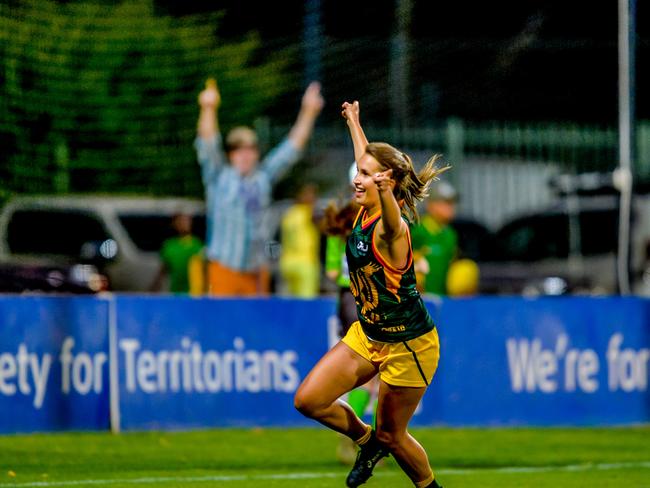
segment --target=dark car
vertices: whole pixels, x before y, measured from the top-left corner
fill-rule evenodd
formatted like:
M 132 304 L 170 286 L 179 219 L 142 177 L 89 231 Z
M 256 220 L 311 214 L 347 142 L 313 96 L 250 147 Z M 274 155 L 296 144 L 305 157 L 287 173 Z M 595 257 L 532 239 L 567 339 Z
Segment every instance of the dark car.
M 99 273 L 95 266 L 86 264 L 79 264 L 68 266 L 57 266 L 18 264 L 0 264 L 0 292 L 7 293 L 46 292 L 82 294 L 91 294 L 106 290 L 108 282 L 105 276 Z
M 494 253 L 495 239 L 493 233 L 483 224 L 473 219 L 465 217 L 457 217 L 450 224 L 456 232 L 458 237 L 458 245 L 460 257 L 472 259 L 477 262 L 486 261 L 490 260 Z
M 520 216 L 503 225 L 495 234 L 489 258 L 479 260 L 481 277 L 480 292 L 491 294 L 502 294 L 555 295 L 569 293 L 602 294 L 612 294 L 617 292 L 617 261 L 619 211 L 618 198 L 613 195 L 582 197 L 572 203 L 567 199 L 562 199 L 558 204 L 541 211 Z M 641 276 L 646 260 L 646 250 L 650 237 L 650 201 L 646 198 L 636 198 L 632 215 L 632 233 L 630 245 L 630 275 L 635 279 Z

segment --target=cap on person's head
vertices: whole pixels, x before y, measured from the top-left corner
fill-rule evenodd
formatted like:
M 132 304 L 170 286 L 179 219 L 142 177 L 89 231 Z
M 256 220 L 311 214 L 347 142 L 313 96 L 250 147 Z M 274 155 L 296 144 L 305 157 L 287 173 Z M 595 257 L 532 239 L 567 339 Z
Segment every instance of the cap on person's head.
M 449 182 L 442 180 L 432 183 L 430 188 L 429 195 L 428 199 L 434 201 L 438 200 L 447 201 L 454 201 L 454 202 L 458 200 L 458 192 Z
M 258 138 L 255 131 L 248 127 L 242 126 L 238 126 L 229 131 L 225 141 L 226 149 L 229 151 L 242 147 L 258 147 Z

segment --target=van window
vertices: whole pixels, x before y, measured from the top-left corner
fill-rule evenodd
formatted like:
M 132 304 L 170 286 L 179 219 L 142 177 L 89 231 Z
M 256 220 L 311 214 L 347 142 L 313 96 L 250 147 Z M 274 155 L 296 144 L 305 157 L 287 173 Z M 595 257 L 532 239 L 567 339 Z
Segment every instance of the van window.
M 584 211 L 580 214 L 581 242 L 582 254 L 586 256 L 612 253 L 616 253 L 618 244 L 618 209 L 610 209 L 612 210 Z
M 458 237 L 458 245 L 461 256 L 477 261 L 486 261 L 492 258 L 494 251 L 493 235 L 489 230 L 480 223 L 465 219 L 457 218 L 452 221 L 450 225 L 454 228 Z
M 569 249 L 568 240 L 568 220 L 566 215 L 555 215 L 551 214 L 522 218 L 507 225 L 499 231 L 497 236 L 498 256 L 499 260 L 530 261 L 535 261 L 550 258 L 567 258 Z
M 119 219 L 131 239 L 140 250 L 148 252 L 156 252 L 160 251 L 163 241 L 174 236 L 174 231 L 171 225 L 172 220 L 172 216 L 165 215 L 135 214 L 130 213 L 119 215 Z M 203 240 L 205 232 L 205 217 L 196 215 L 193 219 L 193 234 Z
M 110 237 L 99 220 L 88 214 L 74 211 L 54 210 L 18 210 L 12 214 L 7 231 L 7 242 L 11 252 L 19 254 L 49 254 L 79 257 L 82 246 L 88 242 L 102 242 Z

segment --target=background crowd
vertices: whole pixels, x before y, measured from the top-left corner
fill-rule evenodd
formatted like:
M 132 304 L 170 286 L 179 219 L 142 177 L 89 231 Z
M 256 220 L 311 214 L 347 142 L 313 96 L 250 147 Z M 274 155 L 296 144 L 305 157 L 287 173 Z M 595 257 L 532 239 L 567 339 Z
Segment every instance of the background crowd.
M 238 126 L 230 130 L 224 140 L 219 129 L 218 109 L 221 104 L 221 94 L 214 79 L 208 79 L 205 88 L 198 96 L 199 112 L 195 145 L 205 191 L 206 213 L 206 236 L 193 235 L 191 216 L 181 213 L 174 216 L 171 222 L 175 235 L 164 242 L 160 252 L 161 270 L 152 286 L 153 291 L 166 289 L 171 292 L 228 296 L 264 295 L 272 293 L 311 299 L 324 292 L 338 288 L 342 290 L 340 299 L 344 301 L 350 278 L 346 277 L 345 240 L 358 210 L 352 202 L 345 202 L 340 210 L 335 209 L 337 202 L 330 201 L 330 212 L 337 212 L 336 225 L 326 224 L 325 209 L 318 206 L 318 186 L 307 182 L 296 189 L 294 202 L 282 213 L 278 230 L 279 248 L 272 257 L 266 245 L 270 236 L 263 217 L 271 204 L 273 184 L 293 165 L 297 163 L 313 131 L 314 125 L 325 103 L 318 83 L 312 82 L 304 93 L 296 121 L 286 138 L 262 158 L 256 132 L 250 127 Z M 445 180 L 434 183 L 424 208 L 422 221 L 412 223 L 412 235 L 419 289 L 424 293 L 438 295 L 468 295 L 476 293 L 478 285 L 478 266 L 463 256 L 455 230 L 450 225 L 455 215 L 458 192 Z M 349 172 L 350 181 L 342 180 L 342 186 L 350 194 L 351 180 L 356 173 L 356 164 L 352 163 Z M 277 276 L 273 280 L 270 261 L 274 258 L 278 261 Z
M 196 292 L 312 294 L 337 285 L 326 281 L 326 240 L 318 219 L 330 197 L 345 193 L 345 175 L 351 161 L 348 139 L 335 106 L 344 98 L 363 101 L 372 140 L 389 140 L 420 162 L 439 152 L 454 168 L 443 180 L 454 186 L 456 214 L 450 224 L 440 204 L 432 215 L 422 205 L 422 226 L 413 237 L 432 239 L 419 249 L 418 272 L 430 293 L 461 293 L 481 270 L 481 293 L 625 293 L 623 265 L 618 262 L 620 194 L 612 176 L 619 159 L 617 76 L 618 41 L 615 3 L 589 4 L 590 22 L 584 22 L 584 5 L 555 1 L 521 3 L 509 0 L 498 9 L 488 4 L 396 1 L 356 2 L 290 0 L 279 17 L 274 3 L 226 0 L 207 4 L 169 0 L 116 2 L 31 0 L 0 2 L 0 99 L 0 204 L 24 196 L 93 196 L 203 199 L 206 203 L 208 232 L 192 213 L 193 234 L 204 242 L 203 268 L 195 258 L 192 272 L 202 280 Z M 635 111 L 629 278 L 632 293 L 650 294 L 650 200 L 647 196 L 650 167 L 649 99 L 640 88 L 632 106 Z M 180 290 L 163 280 L 197 246 L 187 236 L 166 246 L 163 268 L 156 279 L 138 268 L 131 272 L 147 284 L 112 268 L 144 260 L 140 254 L 153 251 L 128 235 L 124 246 L 120 240 L 112 262 L 97 265 L 115 291 Z M 5 228 L 0 230 L 8 245 L 0 250 L 0 263 L 16 263 L 23 254 L 56 255 L 46 248 L 41 254 L 14 243 L 49 240 L 26 224 L 23 237 L 14 241 Z M 310 80 L 320 80 L 329 105 L 326 110 L 299 103 Z M 646 11 L 638 7 L 636 55 L 641 60 L 648 49 Z M 297 202 L 283 224 L 259 222 L 269 210 L 277 221 L 279 200 Z M 638 87 L 643 87 L 648 67 L 639 61 L 635 73 Z M 458 230 L 470 218 L 485 238 Z M 489 232 L 501 238 L 498 257 L 492 252 Z M 79 232 L 76 238 L 82 245 L 100 239 Z M 65 261 L 80 261 L 76 242 Z M 600 178 L 598 188 L 582 176 L 594 173 Z M 195 100 L 201 91 L 198 134 Z M 364 18 L 367 22 L 348 24 L 341 18 Z M 311 204 L 315 210 L 314 228 L 307 218 Z M 453 250 L 453 229 L 458 232 L 457 251 Z M 482 264 L 495 258 L 499 262 L 490 269 Z M 202 85 L 212 75 L 220 84 Z M 127 247 L 139 247 L 128 257 Z

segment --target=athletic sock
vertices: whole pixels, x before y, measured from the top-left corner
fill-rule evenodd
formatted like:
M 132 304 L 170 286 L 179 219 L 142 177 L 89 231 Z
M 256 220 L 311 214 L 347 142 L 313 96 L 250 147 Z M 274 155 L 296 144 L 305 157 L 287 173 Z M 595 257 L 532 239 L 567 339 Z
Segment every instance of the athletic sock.
M 373 432 L 372 427 L 367 425 L 366 428 L 366 433 L 362 436 L 359 438 L 355 440 L 355 443 L 361 446 L 362 445 L 366 444 L 371 438 Z
M 438 484 L 436 480 L 434 479 L 430 484 L 425 487 L 426 488 L 443 488 L 442 486 Z
M 358 388 L 353 390 L 348 393 L 348 403 L 352 408 L 355 413 L 359 418 L 363 418 L 363 416 L 370 400 L 371 396 L 368 390 L 362 388 Z
M 431 472 L 431 474 L 425 479 L 420 481 L 414 482 L 416 488 L 427 488 L 431 487 L 435 488 L 439 486 L 438 485 L 435 480 L 433 472 Z

